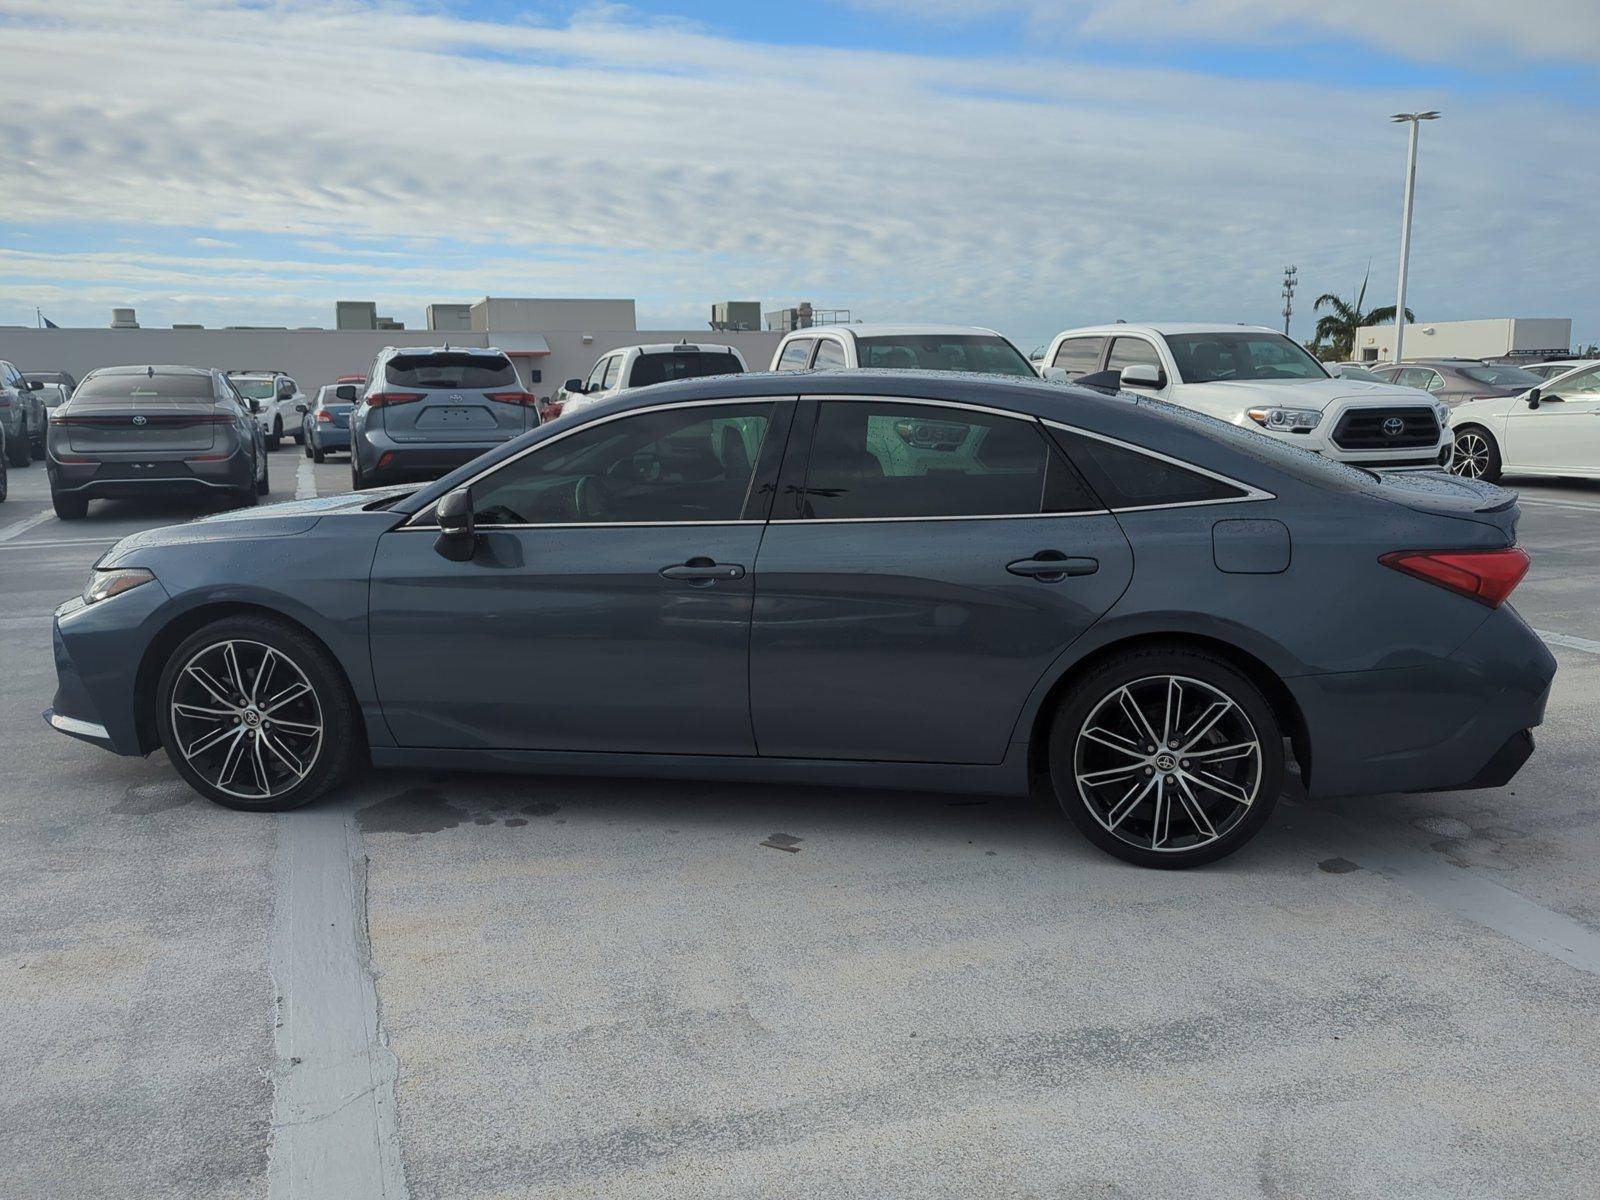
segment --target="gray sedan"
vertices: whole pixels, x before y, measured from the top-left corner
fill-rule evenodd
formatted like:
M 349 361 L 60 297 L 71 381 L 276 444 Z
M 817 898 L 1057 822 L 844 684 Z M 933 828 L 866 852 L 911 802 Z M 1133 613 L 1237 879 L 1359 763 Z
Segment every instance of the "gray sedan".
M 164 748 L 175 769 L 205 797 L 237 809 L 287 810 L 330 792 L 360 765 L 759 779 L 1022 794 L 1042 780 L 1087 839 L 1129 862 L 1169 868 L 1209 862 L 1242 846 L 1266 823 L 1284 782 L 1286 738 L 1311 796 L 1500 787 L 1530 755 L 1556 664 L 1506 601 L 1529 562 L 1516 543 L 1516 497 L 1491 485 L 1438 475 L 1383 477 L 1325 461 L 1264 435 L 1154 401 L 1032 381 L 937 373 L 861 371 L 709 378 L 626 393 L 580 416 L 531 431 L 427 486 L 293 503 L 140 535 L 111 550 L 54 620 L 59 688 L 48 721 L 62 732 L 124 755 Z
M 1543 382 L 1540 376 L 1516 366 L 1463 359 L 1424 359 L 1373 367 L 1373 372 L 1386 381 L 1427 391 L 1452 407 L 1471 400 L 1516 395 Z

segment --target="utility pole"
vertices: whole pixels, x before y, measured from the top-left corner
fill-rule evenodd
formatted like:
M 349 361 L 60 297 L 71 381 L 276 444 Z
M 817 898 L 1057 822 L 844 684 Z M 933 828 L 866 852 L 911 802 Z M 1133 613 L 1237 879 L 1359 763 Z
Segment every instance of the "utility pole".
M 1441 112 L 1430 110 L 1422 112 L 1394 114 L 1391 118 L 1392 123 L 1410 123 L 1408 164 L 1405 187 L 1399 273 L 1395 319 L 1396 327 L 1394 358 L 1395 363 L 1402 361 L 1406 306 L 1406 296 L 1419 125 L 1421 121 L 1439 119 Z
M 1284 333 L 1286 337 L 1289 333 L 1290 321 L 1293 312 L 1292 305 L 1293 296 L 1297 281 L 1297 266 L 1291 265 L 1285 268 L 1282 292 L 1284 300 L 1284 306 L 1282 313 L 1284 320 Z

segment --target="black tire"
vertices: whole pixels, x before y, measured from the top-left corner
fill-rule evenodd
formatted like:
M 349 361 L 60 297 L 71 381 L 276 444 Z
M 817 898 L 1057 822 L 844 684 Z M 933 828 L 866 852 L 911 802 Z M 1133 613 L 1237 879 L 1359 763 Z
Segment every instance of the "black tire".
M 1138 866 L 1172 869 L 1193 867 L 1221 859 L 1247 843 L 1267 822 L 1281 792 L 1284 764 L 1281 727 L 1257 686 L 1218 655 L 1177 645 L 1127 651 L 1104 661 L 1077 682 L 1053 719 L 1049 744 L 1050 778 L 1058 803 L 1081 832 L 1104 851 Z M 1179 681 L 1178 728 L 1156 736 L 1156 744 L 1124 749 L 1112 743 L 1139 733 L 1120 698 L 1160 696 L 1174 678 Z M 1225 740 L 1235 728 L 1254 739 L 1249 753 L 1216 760 L 1211 771 L 1180 756 L 1186 751 L 1207 757 L 1235 748 Z M 1214 726 L 1200 729 L 1219 697 L 1233 702 Z M 1248 798 L 1234 801 L 1207 780 L 1226 785 Z M 1112 777 L 1090 787 L 1080 782 L 1080 775 Z M 1162 806 L 1167 786 L 1173 786 L 1162 833 Z M 1080 738 L 1087 727 L 1104 738 Z M 1146 715 L 1146 730 L 1162 724 Z M 1174 735 L 1165 747 L 1158 742 L 1168 732 Z M 1174 813 L 1180 833 L 1173 836 Z M 1202 715 L 1188 719 L 1196 706 Z
M 30 437 L 25 422 L 19 426 L 18 437 L 6 439 L 5 454 L 8 464 L 13 467 L 28 467 L 33 460 Z
M 62 494 L 52 491 L 51 497 L 53 509 L 57 517 L 63 521 L 83 519 L 87 515 L 88 499 L 82 496 Z
M 47 450 L 46 444 L 42 435 L 32 443 L 31 450 L 32 457 L 34 461 L 40 461 L 44 460 Z
M 264 458 L 261 465 L 262 469 L 260 477 L 256 483 L 255 492 L 258 497 L 263 497 L 270 494 L 270 460 Z
M 326 461 L 326 452 L 318 446 L 308 444 L 308 452 L 314 463 L 321 464 Z
M 199 793 L 222 806 L 249 811 L 275 812 L 296 808 L 315 800 L 347 778 L 361 757 L 362 735 L 358 713 L 339 665 L 324 649 L 298 627 L 268 617 L 240 616 L 221 619 L 192 634 L 171 654 L 155 690 L 157 731 L 175 770 Z M 301 705 L 295 710 L 297 717 L 313 710 L 322 730 L 303 777 L 276 793 L 270 786 L 256 789 L 261 795 L 243 795 L 219 786 L 202 772 L 208 761 L 200 754 L 194 764 L 183 753 L 178 733 L 174 730 L 173 695 L 183 671 L 207 650 L 228 642 L 267 648 L 291 662 L 309 684 L 314 705 Z M 194 746 L 201 738 L 190 732 L 187 745 Z M 271 726 L 258 721 L 255 726 L 264 732 Z M 300 742 L 295 745 L 307 750 L 310 743 Z M 248 671 L 248 662 L 240 660 L 241 669 Z
M 361 471 L 358 457 L 352 452 L 351 462 L 352 484 L 352 490 L 357 491 L 366 490 L 368 485 Z
M 275 418 L 272 432 L 266 436 L 265 442 L 266 448 L 269 452 L 275 452 L 281 448 L 283 434 L 281 418 Z
M 1497 441 L 1489 430 L 1479 425 L 1463 425 L 1453 433 L 1453 453 L 1450 469 L 1451 473 L 1467 478 L 1474 478 L 1494 483 L 1501 479 L 1503 463 Z
M 302 425 L 293 433 L 289 436 L 297 446 L 303 446 L 305 443 L 304 429 Z
M 8 469 L 4 461 L 3 457 L 0 457 L 0 503 L 4 502 L 8 493 Z

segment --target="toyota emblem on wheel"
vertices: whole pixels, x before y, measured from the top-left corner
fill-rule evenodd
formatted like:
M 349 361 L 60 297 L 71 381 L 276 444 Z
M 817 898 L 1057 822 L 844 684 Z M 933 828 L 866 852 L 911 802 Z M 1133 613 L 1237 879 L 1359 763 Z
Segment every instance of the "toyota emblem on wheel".
M 1384 434 L 1389 437 L 1396 437 L 1405 431 L 1405 421 L 1399 417 L 1390 417 L 1383 422 L 1382 429 Z

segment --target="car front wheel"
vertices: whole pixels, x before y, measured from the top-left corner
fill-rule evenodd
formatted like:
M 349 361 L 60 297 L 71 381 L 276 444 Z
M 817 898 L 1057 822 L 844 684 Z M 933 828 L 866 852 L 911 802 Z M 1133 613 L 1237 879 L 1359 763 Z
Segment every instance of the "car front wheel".
M 1175 647 L 1130 651 L 1107 660 L 1079 681 L 1053 721 L 1049 750 L 1051 782 L 1059 803 L 1082 833 L 1106 852 L 1143 867 L 1184 868 L 1215 861 L 1237 850 L 1263 827 L 1278 799 L 1284 766 L 1281 728 L 1258 688 L 1222 658 L 1203 651 Z
M 1498 447 L 1492 435 L 1486 430 L 1477 426 L 1465 426 L 1455 432 L 1453 457 L 1450 467 L 1451 472 L 1460 476 L 1492 482 L 1500 480 L 1502 469 L 1502 461 Z
M 275 419 L 272 430 L 266 437 L 266 448 L 270 451 L 275 452 L 280 449 L 282 441 L 283 431 L 281 419 Z
M 178 773 L 206 798 L 230 808 L 278 812 L 307 804 L 341 782 L 356 761 L 357 714 L 337 665 L 322 648 L 296 627 L 268 618 L 247 616 L 222 619 L 189 636 L 171 656 L 156 688 L 157 722 L 162 744 Z

